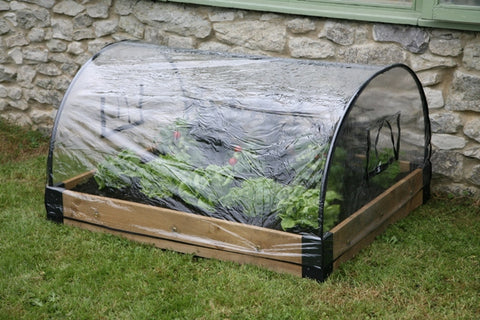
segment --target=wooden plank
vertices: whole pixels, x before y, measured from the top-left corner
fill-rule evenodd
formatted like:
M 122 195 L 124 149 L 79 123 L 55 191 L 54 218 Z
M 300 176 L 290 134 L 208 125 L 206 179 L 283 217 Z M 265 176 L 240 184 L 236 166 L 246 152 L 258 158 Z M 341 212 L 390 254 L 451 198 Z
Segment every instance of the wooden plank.
M 92 171 L 88 171 L 69 179 L 63 182 L 64 186 L 64 188 L 68 189 L 72 189 L 76 187 L 78 185 L 86 181 L 95 174 L 96 170 L 90 170 Z
M 125 233 L 125 232 L 108 229 L 95 225 L 93 225 L 78 221 L 69 219 L 65 219 L 65 224 L 70 225 L 97 232 L 106 232 L 126 238 L 135 241 L 150 244 L 162 249 L 165 249 L 188 254 L 193 254 L 202 257 L 235 262 L 241 264 L 250 264 L 260 266 L 276 272 L 286 273 L 301 277 L 302 275 L 302 266 L 297 264 L 275 260 L 267 259 L 261 257 L 225 251 L 204 247 L 200 247 L 194 244 L 176 242 L 164 239 L 152 237 L 144 235 Z
M 382 232 L 385 227 L 390 223 L 397 220 L 396 216 L 401 217 L 407 214 L 422 203 L 423 172 L 421 169 L 417 169 L 373 200 L 336 226 L 330 231 L 333 235 L 333 257 L 334 261 L 338 259 L 348 251 L 355 253 L 373 240 L 375 236 Z
M 411 166 L 411 162 L 407 161 L 400 160 L 399 162 L 399 166 L 400 172 L 404 173 L 406 172 L 410 172 L 412 170 Z
M 177 243 L 190 244 L 195 246 L 273 260 L 283 261 L 300 265 L 302 264 L 302 239 L 301 235 L 264 228 L 213 218 L 121 200 L 97 196 L 66 190 L 63 194 L 64 218 L 80 221 L 106 228 L 167 240 Z
M 349 260 L 355 256 L 359 251 L 367 246 L 374 241 L 376 237 L 385 231 L 388 226 L 405 217 L 412 211 L 423 203 L 423 190 L 421 190 L 409 201 L 374 230 L 344 252 L 339 256 L 336 259 L 333 264 L 333 270 L 337 269 L 342 263 Z

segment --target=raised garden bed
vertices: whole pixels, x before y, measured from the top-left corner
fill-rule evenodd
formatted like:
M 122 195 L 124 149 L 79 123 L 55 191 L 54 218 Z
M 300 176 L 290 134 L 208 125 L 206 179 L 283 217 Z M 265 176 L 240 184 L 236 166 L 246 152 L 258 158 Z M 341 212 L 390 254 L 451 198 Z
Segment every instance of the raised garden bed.
M 110 232 L 167 249 L 208 257 L 260 265 L 272 269 L 322 280 L 336 267 L 368 243 L 389 224 L 409 213 L 428 198 L 430 174 L 430 128 L 425 97 L 415 73 L 402 64 L 384 68 L 364 66 L 328 64 L 311 61 L 173 49 L 132 42 L 122 42 L 107 47 L 85 64 L 75 78 L 65 96 L 56 118 L 48 161 L 48 182 L 45 201 L 49 219 L 90 229 Z

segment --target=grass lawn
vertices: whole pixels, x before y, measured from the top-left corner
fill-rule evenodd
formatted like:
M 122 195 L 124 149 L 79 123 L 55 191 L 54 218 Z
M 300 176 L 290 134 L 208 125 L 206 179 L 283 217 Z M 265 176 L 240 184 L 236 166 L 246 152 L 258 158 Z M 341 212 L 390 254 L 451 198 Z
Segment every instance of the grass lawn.
M 198 258 L 194 256 L 165 251 L 110 235 L 95 233 L 46 221 L 43 200 L 46 164 L 47 141 L 39 135 L 0 123 L 0 319 L 437 319 L 480 319 L 480 207 L 472 201 L 464 199 L 434 198 L 409 216 L 391 227 L 371 245 L 331 275 L 325 283 L 272 272 L 257 267 Z

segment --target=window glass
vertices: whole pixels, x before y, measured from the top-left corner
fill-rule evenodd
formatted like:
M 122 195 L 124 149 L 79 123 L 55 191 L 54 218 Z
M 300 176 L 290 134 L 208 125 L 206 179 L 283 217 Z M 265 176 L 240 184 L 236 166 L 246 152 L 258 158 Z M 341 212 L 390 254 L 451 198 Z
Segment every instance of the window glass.
M 440 0 L 440 4 L 459 5 L 476 6 L 480 6 L 480 0 Z
M 351 0 L 347 2 L 359 3 L 365 5 L 394 5 L 399 6 L 397 5 L 404 6 L 411 6 L 413 2 L 413 0 Z

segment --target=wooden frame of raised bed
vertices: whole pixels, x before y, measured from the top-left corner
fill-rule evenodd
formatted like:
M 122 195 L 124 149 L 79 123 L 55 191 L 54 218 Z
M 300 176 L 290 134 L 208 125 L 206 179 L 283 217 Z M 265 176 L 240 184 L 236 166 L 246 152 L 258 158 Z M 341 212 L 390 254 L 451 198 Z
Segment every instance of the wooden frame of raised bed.
M 132 240 L 152 244 L 156 247 L 204 257 L 257 265 L 276 271 L 323 280 L 342 263 L 353 257 L 360 250 L 370 243 L 391 224 L 407 215 L 424 202 L 423 177 L 423 169 L 416 169 L 328 232 L 322 238 L 306 237 L 301 235 L 207 217 L 138 203 L 81 193 L 70 190 L 94 173 L 89 172 L 71 179 L 56 187 L 47 187 L 47 198 L 55 200 L 46 202 L 51 214 L 55 212 L 57 216 L 55 220 L 61 219 L 66 225 L 72 225 L 94 231 L 101 231 L 123 236 Z M 289 246 L 288 255 L 278 248 Z M 320 251 L 312 259 L 310 252 Z M 305 245 L 309 241 L 312 245 Z

